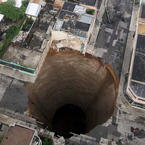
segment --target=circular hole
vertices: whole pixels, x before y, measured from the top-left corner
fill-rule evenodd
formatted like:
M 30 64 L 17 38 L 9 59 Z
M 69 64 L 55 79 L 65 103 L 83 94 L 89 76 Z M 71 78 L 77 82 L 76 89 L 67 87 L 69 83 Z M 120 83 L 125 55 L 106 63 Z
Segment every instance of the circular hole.
M 75 51 L 65 49 L 64 51 L 56 52 L 49 52 L 44 64 L 41 70 L 35 83 L 27 85 L 29 93 L 29 109 L 32 117 L 33 117 L 44 123 L 49 129 L 55 131 L 57 135 L 62 135 L 66 137 L 70 137 L 70 132 L 81 134 L 87 133 L 93 129 L 97 125 L 101 124 L 105 122 L 112 116 L 115 106 L 117 94 L 117 81 L 114 74 L 112 69 L 99 60 L 91 56 L 85 56 Z

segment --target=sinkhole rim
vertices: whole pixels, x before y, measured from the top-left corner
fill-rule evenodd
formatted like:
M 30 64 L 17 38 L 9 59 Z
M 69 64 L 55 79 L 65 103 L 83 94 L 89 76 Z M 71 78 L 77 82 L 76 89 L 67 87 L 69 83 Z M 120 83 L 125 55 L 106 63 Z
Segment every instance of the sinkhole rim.
M 117 78 L 115 73 L 112 69 L 110 65 L 106 64 L 105 64 L 99 59 L 89 54 L 85 54 L 85 56 L 79 52 L 77 51 L 67 49 L 67 50 L 58 52 L 54 50 L 51 50 L 48 54 L 47 59 L 48 59 L 47 61 L 48 63 L 51 57 L 52 61 L 54 56 L 54 62 L 55 60 L 55 59 L 62 55 L 63 56 L 62 58 L 69 55 L 71 56 L 72 54 L 72 58 L 75 57 L 80 57 L 80 58 L 82 62 L 84 58 L 85 59 L 91 63 L 91 60 L 94 64 L 95 62 L 95 61 L 99 63 L 97 64 L 101 65 L 99 66 L 105 69 L 113 81 L 114 87 L 114 95 L 115 93 L 113 100 L 112 110 L 108 113 L 110 113 L 109 116 L 111 117 L 113 113 L 115 107 L 118 91 L 118 83 Z M 29 102 L 30 100 L 28 108 L 30 116 L 37 119 L 37 120 L 41 121 L 39 114 L 38 116 L 33 113 L 33 111 L 32 111 L 30 106 L 36 105 L 38 103 L 36 100 L 36 103 L 34 98 L 33 98 L 37 93 L 35 95 L 35 90 L 37 90 L 37 86 L 40 86 L 35 84 L 34 83 L 34 87 L 33 84 L 29 84 L 27 87 L 30 91 L 29 98 Z M 74 104 L 73 102 L 71 103 L 65 103 L 60 106 L 56 109 L 54 114 L 55 114 L 57 109 L 66 104 L 71 104 L 75 105 L 79 107 L 84 111 L 80 106 L 77 105 L 79 104 Z M 92 129 L 87 129 L 86 133 L 93 129 L 95 127 L 89 127 Z M 51 64 L 47 64 L 50 65 L 50 69 L 52 66 Z M 38 100 L 41 101 L 38 95 L 37 97 L 39 98 Z M 44 64 L 44 67 L 46 67 L 45 65 L 46 61 Z M 49 127 L 49 129 L 52 129 L 52 127 Z M 39 75 L 41 75 L 41 71 L 40 73 Z M 35 87 L 36 85 L 36 89 L 34 89 Z M 52 120 L 51 118 L 51 122 L 52 124 Z M 41 69 L 42 73 L 43 71 Z M 109 119 L 108 117 L 107 121 Z M 36 82 L 37 84 L 37 79 Z M 53 114 L 53 116 L 52 119 L 54 116 Z M 35 104 L 32 104 L 33 103 Z

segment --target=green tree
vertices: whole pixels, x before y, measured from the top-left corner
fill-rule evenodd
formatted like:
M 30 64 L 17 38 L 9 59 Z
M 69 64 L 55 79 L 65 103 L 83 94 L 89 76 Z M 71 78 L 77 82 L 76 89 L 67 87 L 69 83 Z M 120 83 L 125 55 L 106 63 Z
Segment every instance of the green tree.
M 26 8 L 29 2 L 27 1 L 29 0 L 26 0 L 22 1 L 23 8 L 24 6 Z
M 19 8 L 14 7 L 14 2 L 12 1 L 6 1 L 8 2 L 1 3 L 0 6 L 0 13 L 5 15 L 6 22 L 10 22 L 8 23 L 13 22 L 14 22 L 24 17 L 25 13 L 26 6 L 25 8 L 25 6 L 21 6 L 23 7 L 19 9 Z
M 0 136 L 0 144 L 2 142 L 3 138 L 3 136 Z
M 22 19 L 21 20 L 19 23 L 20 24 L 14 25 L 13 25 L 8 29 L 6 31 L 6 39 L 4 40 L 2 45 L 0 45 L 0 56 L 2 56 L 4 52 L 5 48 L 7 48 L 7 47 L 13 39 L 19 32 L 22 24 L 23 24 L 25 17 Z
M 45 138 L 43 139 L 42 140 L 42 145 L 53 145 L 53 143 L 51 139 Z
M 24 25 L 23 26 L 22 30 L 24 31 L 28 31 L 32 25 L 34 21 L 32 18 L 27 18 L 27 19 Z

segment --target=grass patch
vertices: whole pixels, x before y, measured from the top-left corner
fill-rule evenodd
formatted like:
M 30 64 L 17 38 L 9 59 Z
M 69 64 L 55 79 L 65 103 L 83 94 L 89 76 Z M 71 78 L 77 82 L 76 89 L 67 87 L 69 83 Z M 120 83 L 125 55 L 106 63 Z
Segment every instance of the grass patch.
M 53 141 L 51 139 L 45 138 L 40 139 L 42 140 L 42 145 L 53 145 Z

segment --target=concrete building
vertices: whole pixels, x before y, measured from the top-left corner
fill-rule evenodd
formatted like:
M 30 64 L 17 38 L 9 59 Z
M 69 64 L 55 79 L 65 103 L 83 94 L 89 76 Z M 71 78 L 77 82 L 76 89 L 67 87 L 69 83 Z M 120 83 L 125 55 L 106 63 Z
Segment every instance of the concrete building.
M 112 24 L 108 23 L 100 29 L 100 34 L 97 39 L 97 45 L 95 49 L 98 51 L 100 47 L 102 50 L 106 50 L 106 57 L 103 53 L 102 57 L 103 61 L 107 63 L 110 62 L 111 65 L 114 66 L 116 72 L 120 72 L 122 65 L 123 55 L 124 51 L 123 51 L 125 43 L 127 36 L 128 27 L 130 18 L 125 18 L 131 16 L 131 11 L 132 1 L 128 0 L 126 1 L 122 0 L 122 1 L 114 1 L 114 5 L 111 4 L 112 10 L 115 14 L 113 19 L 114 23 Z M 127 136 L 128 134 L 130 135 L 130 127 L 135 126 L 140 129 L 144 129 L 144 118 L 136 118 L 136 114 L 135 110 L 131 115 L 131 112 L 125 110 L 128 106 L 123 109 L 125 103 L 122 105 L 120 100 L 117 106 L 112 118 L 102 125 L 97 126 L 89 135 L 94 136 L 100 144 L 111 144 L 110 140 L 114 139 L 118 144 L 130 144 L 132 145 L 137 144 L 144 145 L 144 140 L 141 139 L 143 135 L 138 137 L 133 138 L 129 139 L 130 136 Z M 57 65 L 58 67 L 57 71 L 52 69 L 57 67 L 53 64 L 51 69 L 48 65 L 41 67 L 45 69 L 42 74 L 42 79 L 46 80 L 51 79 L 55 86 L 50 88 L 50 92 L 52 92 L 54 87 L 58 88 L 66 87 L 65 91 L 72 90 L 72 86 L 79 88 L 78 83 L 79 82 L 76 78 L 76 70 L 80 69 L 80 75 L 82 75 L 93 68 L 96 68 L 93 63 L 91 66 L 89 63 L 88 67 L 85 66 L 86 70 L 80 68 L 87 63 L 86 62 L 82 63 L 78 60 L 75 62 L 79 62 L 78 67 L 75 63 L 76 69 L 73 68 L 72 70 L 67 72 L 68 76 L 67 84 L 61 82 L 65 78 L 63 73 L 64 67 L 60 67 L 63 65 L 67 67 L 66 70 L 70 70 L 70 65 L 67 65 L 66 62 L 62 62 L 61 64 Z M 24 102 L 17 100 L 16 96 L 24 98 L 23 92 L 16 86 L 20 86 L 20 83 L 16 83 L 12 81 L 9 86 L 9 80 L 5 81 L 5 79 L 1 79 L 1 89 L 0 94 L 6 94 L 4 97 L 3 96 L 4 100 L 14 100 L 15 97 L 16 103 L 9 103 L 13 106 L 20 105 Z M 40 49 L 40 45 L 34 45 L 34 42 L 39 42 L 36 44 L 41 44 L 41 41 L 37 39 L 40 38 L 40 34 L 44 34 L 46 31 L 49 33 L 46 29 L 47 24 L 46 21 L 50 15 L 46 19 L 41 13 L 40 18 L 41 23 L 37 23 L 40 27 L 35 27 L 35 33 L 33 33 L 35 37 L 32 38 L 31 44 L 28 48 L 30 55 L 34 49 L 40 52 L 43 49 Z M 93 86 L 99 87 L 100 85 L 92 85 L 93 83 L 88 83 L 93 77 L 96 79 L 101 79 L 95 75 L 85 75 L 84 79 L 82 79 L 82 86 L 85 86 L 84 82 L 85 78 L 88 78 L 88 81 L 85 81 L 89 84 L 85 89 L 82 89 L 82 93 L 83 92 L 87 91 L 89 86 L 91 91 Z M 92 145 L 94 143 L 90 143 L 88 137 L 84 143 L 84 138 L 79 138 L 78 136 L 78 140 L 74 139 L 70 140 L 74 143 L 71 144 L 78 143 L 84 145 L 88 143 Z M 47 72 L 45 67 L 49 67 L 47 69 L 53 73 L 55 77 L 45 77 Z M 56 52 L 56 59 L 59 59 L 57 54 L 65 53 L 64 49 L 58 48 L 59 52 Z M 43 90 L 45 86 L 49 86 L 50 82 L 41 87 L 40 92 L 44 92 Z M 84 97 L 84 93 L 82 96 L 82 102 L 86 102 L 84 108 L 88 102 Z M 53 107 L 57 105 L 58 99 L 53 97 L 54 103 Z M 121 21 L 120 17 L 118 18 L 118 15 L 120 11 L 124 14 Z M 69 81 L 72 77 L 72 83 L 75 79 L 75 82 L 71 87 Z M 38 100 L 39 105 L 42 100 L 42 94 L 40 94 L 40 98 Z M 45 105 L 42 102 L 41 112 L 43 106 L 48 106 L 49 108 L 52 103 L 48 104 L 50 105 Z M 28 54 L 25 53 L 22 58 L 27 58 Z M 62 93 L 59 98 L 61 102 L 63 94 Z M 55 13 L 55 9 L 52 9 L 51 14 Z M 44 83 L 38 82 L 38 87 Z M 54 90 L 54 92 L 65 92 L 61 90 L 58 91 Z M 94 98 L 90 104 L 93 108 L 92 103 L 94 103 Z M 112 91 L 108 91 L 107 98 Z M 107 104 L 105 105 L 103 101 L 104 106 L 108 106 L 107 105 L 109 101 L 106 100 Z M 44 103 L 46 103 L 46 99 L 48 102 L 48 99 L 44 98 Z M 70 76 L 70 72 L 71 72 L 75 77 Z M 72 94 L 74 93 L 69 93 L 66 98 Z M 75 51 L 70 50 L 70 54 Z M 76 61 L 71 61 L 71 65 Z M 87 98 L 91 98 L 89 93 Z M 27 49 L 20 53 L 28 51 Z M 8 103 L 7 102 L 7 106 L 11 106 Z M 78 76 L 79 80 L 82 77 Z M 82 55 L 81 56 L 87 57 L 87 53 L 86 56 Z M 10 60 L 16 60 L 11 58 L 10 58 Z M 97 103 L 93 109 L 98 105 Z M 47 15 L 46 11 L 44 15 Z M 39 31 L 43 29 L 45 31 Z M 66 32 L 61 30 L 60 32 Z M 16 50 L 22 50 L 21 48 Z M 62 58 L 66 58 L 63 56 L 62 54 Z M 39 90 L 36 87 L 35 90 Z M 10 89 L 14 91 L 8 91 Z M 15 96 L 13 95 L 15 90 Z M 113 102 L 110 98 L 110 102 Z M 82 103 L 78 103 L 79 106 Z M 95 92 L 96 88 L 93 89 Z M 116 21 L 116 16 L 118 19 Z M 6 93 L 4 91 L 6 88 Z M 75 94 L 72 98 L 76 96 Z M 102 111 L 100 116 L 102 116 Z M 102 76 L 102 73 L 99 74 Z M 36 94 L 33 95 L 36 97 Z M 60 11 L 62 7 L 61 5 Z M 47 92 L 47 96 L 49 96 Z M 120 95 L 118 98 L 120 99 Z M 33 104 L 36 102 L 32 102 Z M 119 108 L 123 108 L 122 110 Z M 135 109 L 131 107 L 131 109 Z M 89 113 L 87 114 L 93 115 Z M 48 62 L 50 61 L 45 60 Z M 102 67 L 105 68 L 106 66 Z M 124 62 L 127 63 L 127 61 Z M 53 79 L 56 78 L 56 80 Z M 48 114 L 45 115 L 48 116 Z M 118 9 L 119 6 L 119 11 Z M 43 8 L 42 11 L 43 13 Z M 16 49 L 11 49 L 14 50 Z M 4 57 L 7 58 L 9 57 Z M 124 68 L 123 71 L 124 73 Z M 106 86 L 105 89 L 106 91 Z M 76 91 L 71 91 L 74 92 Z M 90 119 L 93 120 L 95 119 Z
M 29 16 L 36 17 L 37 17 L 41 9 L 41 5 L 37 3 L 33 3 L 29 2 L 29 3 L 26 10 L 25 14 Z
M 13 42 L 9 46 L 4 54 L 1 56 L 0 61 L 1 66 L 0 69 L 0 73 L 11 77 L 16 78 L 19 80 L 30 82 L 34 82 L 37 77 L 37 73 L 38 73 L 44 60 L 49 48 L 49 40 L 50 42 L 49 36 L 49 32 L 51 32 L 51 26 L 54 21 L 55 16 L 50 14 L 49 12 L 53 9 L 52 5 L 47 4 L 43 7 L 43 11 L 39 13 L 40 17 L 38 18 L 35 17 L 36 19 L 35 23 L 31 30 L 31 31 L 27 37 L 24 36 L 26 35 L 20 35 L 22 39 L 18 39 Z M 30 6 L 30 10 L 26 11 L 31 13 L 28 14 L 32 14 L 36 16 L 37 16 L 41 6 L 38 4 L 34 3 L 32 4 L 38 6 L 37 9 L 32 9 L 31 5 L 28 6 Z M 2 25 L 5 26 L 5 23 Z M 22 31 L 19 32 L 22 33 Z
M 96 18 L 97 14 L 97 12 L 96 7 L 82 4 L 81 2 L 80 4 L 69 2 L 64 2 L 62 5 L 62 1 L 58 4 L 58 0 L 57 3 L 58 6 L 59 4 L 60 11 L 56 22 L 53 28 L 52 35 L 52 41 L 55 41 L 56 43 L 56 49 L 60 50 L 59 49 L 59 48 L 64 47 L 73 48 L 71 49 L 77 50 L 85 54 L 87 45 L 92 33 Z
M 141 5 L 140 6 L 137 23 L 137 27 L 135 39 L 137 40 L 134 43 L 132 55 L 130 66 L 130 70 L 128 82 L 127 89 L 127 93 L 130 99 L 131 104 L 136 107 L 143 108 L 145 109 L 145 72 L 145 56 L 144 58 L 145 52 L 145 1 L 142 1 Z
M 13 42 L 2 56 L 0 60 L 1 67 L 0 68 L 0 73 L 24 81 L 29 82 L 33 82 L 35 81 L 40 70 L 44 60 L 51 46 L 54 47 L 54 41 L 55 43 L 55 49 L 59 50 L 62 47 L 68 47 L 75 50 L 79 51 L 84 54 L 86 53 L 87 45 L 90 40 L 93 29 L 95 24 L 96 16 L 97 18 L 96 0 L 92 1 L 82 0 L 79 2 L 69 2 L 61 0 L 57 0 L 51 4 L 47 3 L 43 6 L 40 12 L 41 6 L 38 1 L 30 2 L 25 13 L 29 16 L 35 17 L 36 20 L 28 36 L 26 37 L 21 35 L 22 39 L 18 39 Z M 55 8 L 59 5 L 59 9 Z M 22 34 L 22 31 L 19 32 Z
M 11 126 L 8 130 L 3 139 L 1 145 L 42 145 L 42 143 L 40 139 L 37 134 L 36 130 L 23 126 L 17 125 L 13 126 Z

